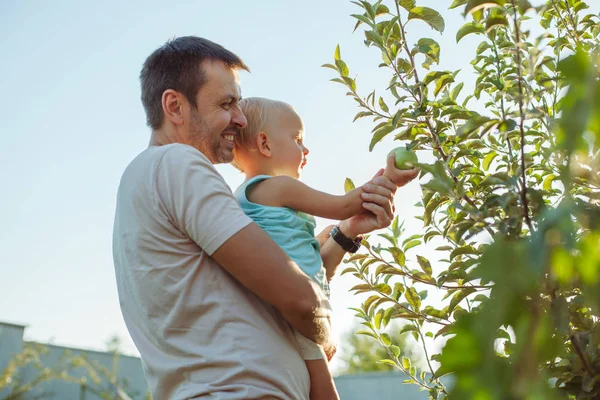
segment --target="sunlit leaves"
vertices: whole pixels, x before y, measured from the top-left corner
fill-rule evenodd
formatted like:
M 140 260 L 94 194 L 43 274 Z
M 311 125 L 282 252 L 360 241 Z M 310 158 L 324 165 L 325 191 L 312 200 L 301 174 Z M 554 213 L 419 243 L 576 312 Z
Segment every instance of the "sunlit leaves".
M 417 373 L 414 362 L 405 362 L 400 356 L 392 336 L 383 331 L 395 319 L 411 322 L 404 330 L 416 339 L 452 336 L 441 354 L 429 357 L 442 364 L 435 376 L 454 372 L 456 383 L 449 396 L 457 398 L 551 398 L 549 381 L 571 394 L 584 389 L 591 399 L 600 394 L 600 387 L 572 347 L 578 339 L 591 364 L 600 366 L 600 354 L 593 353 L 600 336 L 595 310 L 600 302 L 600 246 L 600 179 L 598 153 L 600 141 L 600 89 L 597 50 L 600 27 L 596 14 L 585 15 L 586 2 L 558 0 L 533 8 L 529 0 L 452 0 L 450 8 L 462 7 L 468 19 L 452 36 L 463 45 L 479 40 L 470 51 L 474 60 L 459 71 L 428 71 L 433 65 L 443 63 L 439 42 L 415 35 L 413 20 L 423 20 L 435 31 L 442 32 L 445 27 L 440 15 L 412 0 L 401 0 L 389 8 L 381 2 L 356 1 L 361 10 L 352 17 L 364 28 L 365 45 L 378 53 L 374 64 L 391 75 L 386 85 L 361 95 L 337 47 L 331 64 L 325 65 L 338 73 L 334 80 L 350 90 L 346 92 L 359 106 L 354 118 L 373 118 L 370 149 L 387 137 L 409 144 L 431 157 L 419 165 L 422 196 L 418 204 L 423 231 L 405 232 L 396 218 L 393 229 L 370 235 L 362 257 L 354 255 L 344 273 L 361 281 L 352 290 L 367 297 L 358 316 L 391 357 L 385 361 L 408 374 L 410 382 L 420 384 L 433 399 L 440 400 L 443 384 Z
M 350 178 L 346 178 L 344 184 L 344 189 L 345 193 L 347 193 L 351 191 L 355 188 L 355 186 L 353 182 Z
M 501 8 L 504 3 L 504 0 L 468 0 L 464 12 L 466 14 L 470 13 L 474 13 L 481 10 L 491 8 Z
M 405 10 L 410 12 L 414 7 L 415 9 L 416 4 L 415 0 L 397 0 L 399 5 L 405 9 Z
M 456 35 L 456 41 L 457 43 L 464 37 L 470 34 L 484 33 L 485 31 L 484 26 L 480 25 L 475 22 L 469 22 L 471 23 L 467 23 L 461 27 L 458 31 Z
M 410 20 L 419 19 L 424 21 L 432 28 L 437 31 L 441 33 L 445 30 L 445 24 L 444 20 L 440 14 L 436 11 L 430 8 L 426 7 L 415 7 L 410 10 L 408 18 Z
M 439 64 L 440 51 L 440 47 L 438 43 L 434 40 L 429 38 L 421 38 L 417 43 L 417 44 L 412 51 L 413 56 L 418 53 L 425 54 L 426 58 L 425 62 L 423 63 L 423 67 L 427 69 L 434 63 Z

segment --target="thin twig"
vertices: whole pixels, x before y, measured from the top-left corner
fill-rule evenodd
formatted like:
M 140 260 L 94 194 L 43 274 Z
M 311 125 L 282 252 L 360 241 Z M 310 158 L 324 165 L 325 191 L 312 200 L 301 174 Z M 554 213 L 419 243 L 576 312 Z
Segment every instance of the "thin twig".
M 596 372 L 589 363 L 588 359 L 585 356 L 585 355 L 577 338 L 574 334 L 570 334 L 569 337 L 578 356 L 582 362 L 586 370 L 591 377 L 592 377 L 596 376 Z
M 521 195 L 525 220 L 531 233 L 533 229 L 529 214 L 529 208 L 527 196 L 527 185 L 525 165 L 525 141 L 524 122 L 523 101 L 524 95 L 522 82 L 521 61 L 521 53 L 520 46 L 521 42 L 520 37 L 520 28 L 517 19 L 517 8 L 515 4 L 515 0 L 511 0 L 513 8 L 513 19 L 516 38 L 516 51 L 518 80 L 519 96 L 519 107 L 521 146 L 520 145 L 521 159 L 522 186 Z

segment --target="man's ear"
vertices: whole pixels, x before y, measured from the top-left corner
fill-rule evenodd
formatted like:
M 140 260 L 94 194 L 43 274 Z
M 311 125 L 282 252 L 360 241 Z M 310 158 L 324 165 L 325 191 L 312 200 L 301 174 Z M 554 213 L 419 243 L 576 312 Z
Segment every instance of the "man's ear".
M 271 157 L 272 153 L 271 152 L 269 140 L 268 136 L 265 132 L 261 132 L 257 135 L 256 140 L 256 142 L 258 150 L 266 157 Z
M 182 94 L 172 89 L 168 89 L 163 92 L 161 102 L 162 100 L 162 106 L 165 119 L 177 125 L 180 125 L 184 123 L 185 104 L 184 97 Z

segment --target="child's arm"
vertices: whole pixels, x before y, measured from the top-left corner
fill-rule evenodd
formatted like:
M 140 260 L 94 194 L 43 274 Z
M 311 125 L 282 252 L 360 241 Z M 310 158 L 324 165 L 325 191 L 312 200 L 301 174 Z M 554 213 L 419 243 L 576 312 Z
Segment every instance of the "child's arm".
M 343 195 L 332 195 L 313 189 L 296 179 L 286 176 L 276 176 L 258 183 L 250 188 L 246 194 L 248 199 L 252 202 L 268 206 L 286 207 L 315 216 L 337 220 L 344 220 L 360 212 L 364 201 L 370 201 L 369 196 L 377 195 L 377 189 L 368 184 L 357 188 Z

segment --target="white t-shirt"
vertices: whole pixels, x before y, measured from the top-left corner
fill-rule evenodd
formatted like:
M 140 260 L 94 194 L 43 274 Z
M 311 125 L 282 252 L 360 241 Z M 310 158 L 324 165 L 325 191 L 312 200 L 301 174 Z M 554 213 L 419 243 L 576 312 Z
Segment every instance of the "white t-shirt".
M 172 144 L 147 149 L 135 158 L 124 172 L 118 192 L 113 241 L 113 253 L 120 304 L 127 327 L 141 355 L 150 390 L 155 400 L 198 398 L 210 397 L 218 399 L 308 399 L 310 383 L 305 364 L 301 358 L 290 326 L 272 306 L 264 302 L 244 287 L 210 257 L 226 240 L 251 222 L 241 210 L 224 180 L 205 156 L 193 147 L 181 144 Z

